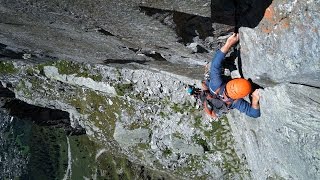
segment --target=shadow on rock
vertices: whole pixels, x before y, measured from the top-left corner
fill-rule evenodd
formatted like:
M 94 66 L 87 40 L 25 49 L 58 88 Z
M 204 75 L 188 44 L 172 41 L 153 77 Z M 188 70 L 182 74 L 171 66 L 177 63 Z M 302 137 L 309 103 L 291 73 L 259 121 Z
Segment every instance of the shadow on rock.
M 103 61 L 105 62 L 103 63 L 108 64 L 125 64 L 134 63 L 143 64 L 147 62 L 148 61 L 142 60 L 126 59 L 107 59 Z
M 249 98 L 252 103 L 252 98 L 251 94 L 257 89 L 263 89 L 265 88 L 253 82 L 252 79 L 249 78 L 248 80 L 251 84 L 252 88 L 252 91 L 249 97 Z
M 141 6 L 139 6 L 141 12 L 142 12 L 151 17 L 158 20 L 164 25 L 176 31 L 177 36 L 179 37 L 179 41 L 178 42 L 186 45 L 186 44 L 194 42 L 194 37 L 198 37 L 203 40 L 204 40 L 208 37 L 213 35 L 212 33 L 213 31 L 211 19 L 209 17 L 205 17 L 199 16 L 193 14 L 189 14 L 181 12 L 176 11 L 159 9 Z
M 262 19 L 266 10 L 272 2 L 272 0 L 265 0 L 261 1 L 257 0 L 231 0 L 233 1 L 225 0 L 212 0 L 211 3 L 211 17 L 213 22 L 229 25 L 237 27 L 236 28 L 236 29 L 240 27 L 248 27 L 253 28 L 257 26 Z
M 54 128 L 63 128 L 67 134 L 72 135 L 79 135 L 86 134 L 86 130 L 79 125 L 75 128 L 71 126 L 70 117 L 69 113 L 61 110 L 42 107 L 37 106 L 26 103 L 17 99 L 14 99 L 15 95 L 13 92 L 6 88 L 0 86 L 0 95 L 1 107 L 7 110 L 11 116 L 17 117 L 21 119 L 28 119 L 40 126 L 46 126 Z

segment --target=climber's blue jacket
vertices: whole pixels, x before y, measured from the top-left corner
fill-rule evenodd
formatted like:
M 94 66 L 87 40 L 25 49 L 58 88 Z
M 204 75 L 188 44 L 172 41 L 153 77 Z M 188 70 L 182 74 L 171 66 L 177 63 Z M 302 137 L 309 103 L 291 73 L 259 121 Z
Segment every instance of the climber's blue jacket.
M 220 88 L 220 92 L 224 92 L 225 88 L 226 82 L 223 82 L 221 76 L 221 67 L 222 62 L 225 58 L 226 53 L 224 53 L 220 50 L 218 50 L 212 60 L 210 71 L 210 80 L 211 81 L 207 82 L 207 87 L 208 85 L 211 94 L 215 94 L 213 93 L 219 88 Z M 251 104 L 242 98 L 233 102 L 230 107 L 232 109 L 234 108 L 239 110 L 240 112 L 244 113 L 249 116 L 255 118 L 260 117 L 261 113 L 260 114 L 260 109 L 255 109 L 251 107 Z

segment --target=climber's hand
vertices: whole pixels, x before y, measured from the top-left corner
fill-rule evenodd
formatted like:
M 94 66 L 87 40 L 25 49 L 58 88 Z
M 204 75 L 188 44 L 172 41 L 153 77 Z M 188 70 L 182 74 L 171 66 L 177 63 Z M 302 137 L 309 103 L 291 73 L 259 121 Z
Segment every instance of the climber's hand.
M 226 44 L 227 44 L 231 47 L 232 46 L 238 42 L 239 40 L 239 34 L 238 33 L 234 33 L 227 39 Z
M 227 40 L 225 44 L 221 49 L 222 52 L 226 54 L 232 46 L 238 42 L 239 40 L 239 34 L 237 33 L 232 33 L 234 34 L 230 36 Z
M 259 109 L 260 108 L 259 101 L 260 97 L 260 93 L 259 89 L 257 89 L 252 93 L 251 98 L 252 96 L 251 106 L 255 109 Z
M 257 89 L 251 94 L 253 95 L 251 95 L 253 100 L 259 101 L 260 97 L 260 94 L 259 89 Z

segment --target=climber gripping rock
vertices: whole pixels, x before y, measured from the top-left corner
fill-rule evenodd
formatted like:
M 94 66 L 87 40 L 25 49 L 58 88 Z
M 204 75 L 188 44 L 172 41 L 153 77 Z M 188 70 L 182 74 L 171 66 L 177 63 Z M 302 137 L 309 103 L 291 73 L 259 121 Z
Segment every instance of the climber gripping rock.
M 217 51 L 212 61 L 209 74 L 209 78 L 202 83 L 202 90 L 199 94 L 199 98 L 207 114 L 214 118 L 220 117 L 224 114 L 228 113 L 230 109 L 237 109 L 241 112 L 251 117 L 257 118 L 261 115 L 260 110 L 259 101 L 260 97 L 258 89 L 254 91 L 251 95 L 252 98 L 251 103 L 243 99 L 252 92 L 252 88 L 251 83 L 247 80 L 243 78 L 237 78 L 233 79 L 228 82 L 223 82 L 222 78 L 221 69 L 222 63 L 225 59 L 225 56 L 229 49 L 239 41 L 239 33 L 235 33 L 229 37 L 224 45 L 221 49 Z

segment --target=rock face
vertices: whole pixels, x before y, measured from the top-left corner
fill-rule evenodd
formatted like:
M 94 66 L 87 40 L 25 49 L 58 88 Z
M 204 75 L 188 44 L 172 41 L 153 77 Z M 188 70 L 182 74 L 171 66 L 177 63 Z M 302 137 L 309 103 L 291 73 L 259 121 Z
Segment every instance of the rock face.
M 249 166 L 253 168 L 252 176 L 258 179 L 277 178 L 281 177 L 285 179 L 316 179 L 319 175 L 319 129 L 319 96 L 313 96 L 320 93 L 319 89 L 300 85 L 291 84 L 287 83 L 276 86 L 272 88 L 266 88 L 262 93 L 261 106 L 266 108 L 262 109 L 263 116 L 257 120 L 251 120 L 237 113 L 232 115 L 232 119 L 238 119 L 231 122 L 231 126 L 234 131 L 237 142 L 241 142 L 240 146 L 247 158 Z M 275 95 L 272 97 L 268 96 L 271 94 Z
M 199 54 L 195 55 L 188 52 L 184 45 L 178 42 L 179 38 L 172 27 L 177 26 L 173 15 L 175 11 L 170 11 L 158 10 L 157 16 L 143 7 L 139 8 L 139 3 L 128 0 L 120 3 L 117 1 L 97 1 L 86 2 L 88 1 L 73 1 L 69 2 L 59 1 L 32 1 L 28 2 L 10 1 L 1 1 L 2 23 L 1 30 L 4 35 L 1 40 L 3 44 L 20 48 L 24 50 L 29 51 L 33 54 L 43 54 L 64 59 L 70 59 L 78 61 L 88 61 L 98 63 L 110 63 L 116 60 L 140 62 L 144 62 L 152 60 L 149 56 L 159 52 L 164 59 L 174 62 L 181 61 L 193 64 L 200 64 L 209 56 Z M 200 27 L 202 25 L 192 24 L 199 27 L 198 34 L 205 30 L 209 27 Z M 189 7 L 185 8 L 181 7 L 180 12 L 190 12 Z M 199 5 L 202 9 L 211 10 L 208 6 Z M 144 2 L 145 8 L 149 2 Z M 166 6 L 166 2 L 161 5 Z
M 61 136 L 62 131 L 47 133 L 56 135 L 63 145 L 60 149 L 63 160 L 49 159 L 54 165 L 63 171 L 55 171 L 56 177 L 61 178 L 79 179 L 85 177 L 95 179 L 103 178 L 120 179 L 126 178 L 209 179 L 317 179 L 320 175 L 319 132 L 320 128 L 319 51 L 319 2 L 310 0 L 306 1 L 267 1 L 261 2 L 252 0 L 238 1 L 194 1 L 190 2 L 170 1 L 85 1 L 33 0 L 24 2 L 0 0 L 0 63 L 1 83 L 7 94 L 31 105 L 61 110 L 70 117 L 63 121 L 72 133 L 74 128 L 86 133 L 86 139 Z M 198 85 L 203 75 L 203 64 L 211 59 L 213 53 L 225 40 L 228 34 L 234 30 L 233 26 L 240 27 L 240 53 L 234 49 L 233 54 L 242 55 L 236 59 L 239 70 L 236 76 L 243 75 L 264 88 L 261 92 L 261 106 L 262 116 L 257 119 L 251 119 L 236 111 L 232 111 L 227 117 L 214 122 L 203 114 L 197 107 L 195 102 L 184 90 L 189 83 Z M 23 146 L 22 153 L 11 154 L 7 153 L 0 157 L 16 157 L 17 160 L 7 164 L 11 167 L 21 163 L 21 168 L 11 172 L 7 169 L 2 169 L 4 179 L 24 175 L 29 154 L 37 156 Z M 1 111 L 4 123 L 0 127 L 1 133 L 10 127 L 10 116 Z M 82 171 L 84 162 L 90 164 L 87 171 Z M 15 147 L 14 140 L 6 142 L 11 147 Z M 47 147 L 56 147 L 60 143 L 55 142 Z M 38 134 L 34 136 L 45 142 Z M 31 159 L 30 164 L 39 164 Z M 7 104 L 13 101 L 7 100 L 2 104 Z M 40 117 L 49 117 L 46 113 Z M 7 136 L 0 135 L 2 140 Z M 42 175 L 46 175 L 44 168 Z
M 236 139 L 247 158 L 249 166 L 253 168 L 252 175 L 255 179 L 281 178 L 288 179 L 317 179 L 320 175 L 319 167 L 320 161 L 319 151 L 320 109 L 319 100 L 320 88 L 320 55 L 319 50 L 320 40 L 319 29 L 320 25 L 319 16 L 319 1 L 273 1 L 271 5 L 267 8 L 263 19 L 255 29 L 245 28 L 240 28 L 241 42 L 241 54 L 243 74 L 246 78 L 250 78 L 256 83 L 266 88 L 261 93 L 262 97 L 261 102 L 262 116 L 257 120 L 252 120 L 236 113 L 229 118 L 236 120 L 230 121 Z
M 319 44 L 320 40 L 319 29 L 320 26 L 319 13 L 320 6 L 319 1 L 275 1 L 266 9 L 264 18 L 259 25 L 255 29 L 241 28 L 241 44 L 242 50 L 241 54 L 243 61 L 243 72 L 245 76 L 249 77 L 265 86 L 270 86 L 272 82 L 277 83 L 288 82 L 319 87 L 320 69 L 320 51 Z
M 13 91 L 17 99 L 42 107 L 49 107 L 55 109 L 61 109 L 69 114 L 70 123 L 72 127 L 83 127 L 92 141 L 103 145 L 95 152 L 89 152 L 97 157 L 106 152 L 110 151 L 119 156 L 124 156 L 133 163 L 142 165 L 158 171 L 173 172 L 173 174 L 161 176 L 171 178 L 184 178 L 189 177 L 210 179 L 218 177 L 241 178 L 248 178 L 249 174 L 245 161 L 235 153 L 233 136 L 227 119 L 222 119 L 216 123 L 202 115 L 201 111 L 195 108 L 194 101 L 186 92 L 186 84 L 197 84 L 197 80 L 165 72 L 160 72 L 141 69 L 119 69 L 111 66 L 82 64 L 72 62 L 60 61 L 44 64 L 32 65 L 21 61 L 17 61 L 10 65 L 14 67 L 12 72 L 8 72 L 0 79 L 4 86 Z M 100 178 L 109 177 L 102 174 L 100 168 L 97 172 L 77 172 L 86 177 L 96 177 Z M 103 83 L 108 88 L 100 90 L 85 84 L 93 84 L 92 80 L 97 84 Z M 71 169 L 80 165 L 68 163 Z M 76 84 L 81 76 L 82 84 Z M 72 179 L 80 174 L 69 175 Z M 12 62 L 1 62 L 7 66 Z M 116 176 L 121 175 L 120 171 Z

